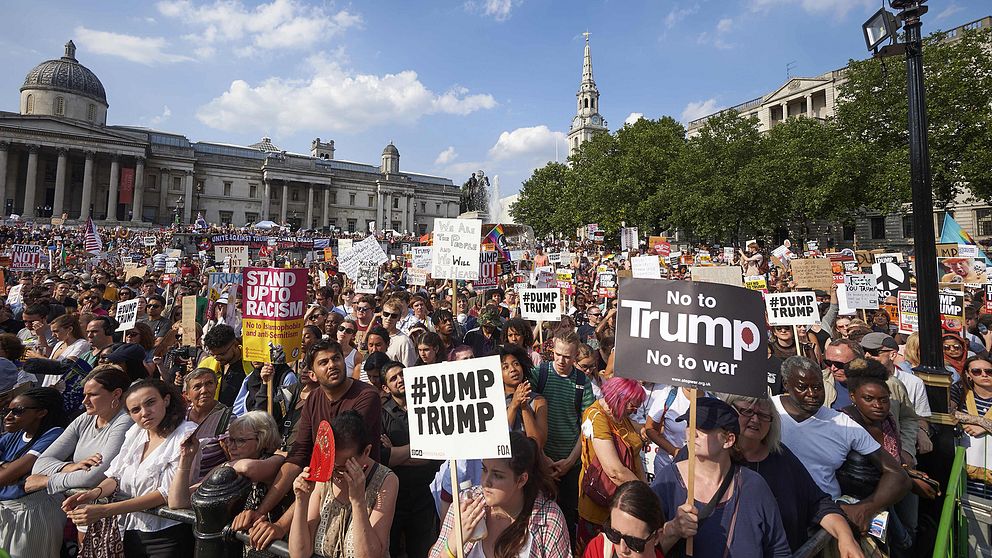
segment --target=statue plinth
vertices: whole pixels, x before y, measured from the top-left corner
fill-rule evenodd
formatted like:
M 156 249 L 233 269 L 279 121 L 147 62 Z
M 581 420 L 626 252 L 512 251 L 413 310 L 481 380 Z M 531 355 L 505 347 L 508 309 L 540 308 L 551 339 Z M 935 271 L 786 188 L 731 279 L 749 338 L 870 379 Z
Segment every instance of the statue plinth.
M 483 211 L 474 211 L 461 212 L 458 217 L 460 219 L 481 219 L 484 223 L 488 222 L 488 216 L 487 212 Z

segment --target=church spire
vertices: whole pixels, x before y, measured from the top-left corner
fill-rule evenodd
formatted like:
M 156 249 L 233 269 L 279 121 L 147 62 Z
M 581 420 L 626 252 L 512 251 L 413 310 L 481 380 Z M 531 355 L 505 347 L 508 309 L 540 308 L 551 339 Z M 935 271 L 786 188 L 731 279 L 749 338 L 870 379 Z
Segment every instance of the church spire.
M 580 145 L 592 137 L 594 133 L 608 131 L 607 124 L 599 113 L 599 92 L 593 77 L 591 57 L 591 50 L 589 42 L 590 32 L 584 32 L 585 41 L 583 61 L 582 78 L 579 88 L 576 94 L 577 102 L 577 112 L 572 121 L 568 137 L 569 149 L 569 156 L 573 155 Z
M 593 78 L 593 74 L 591 58 L 591 51 L 589 41 L 590 32 L 584 32 L 585 42 L 583 65 L 582 84 L 590 84 L 595 88 L 595 82 Z

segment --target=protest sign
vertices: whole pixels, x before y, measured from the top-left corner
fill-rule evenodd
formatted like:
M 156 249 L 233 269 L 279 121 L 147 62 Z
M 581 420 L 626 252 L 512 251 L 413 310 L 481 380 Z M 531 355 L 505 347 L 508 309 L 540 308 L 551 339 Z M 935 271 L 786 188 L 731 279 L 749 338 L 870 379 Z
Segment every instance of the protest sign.
M 231 296 L 237 297 L 237 290 L 242 283 L 242 273 L 210 273 L 208 277 L 207 302 L 207 313 L 208 319 L 214 319 L 213 306 L 220 298 L 226 294 L 230 302 L 228 308 L 233 316 L 234 302 Z
M 197 337 L 196 335 L 197 311 L 197 297 L 194 295 L 185 295 L 182 300 L 182 311 L 181 326 L 184 332 L 183 339 L 183 345 L 188 346 L 195 346 Z
M 434 240 L 432 256 L 431 276 L 436 279 L 450 279 L 477 280 L 479 276 L 479 260 L 481 228 L 481 219 L 452 219 L 434 218 Z
M 520 305 L 521 315 L 525 320 L 558 322 L 562 313 L 561 302 L 561 291 L 557 288 L 541 288 L 537 289 L 523 289 L 520 294 Z
M 327 262 L 328 261 L 332 261 L 334 257 L 333 248 L 328 247 L 323 249 L 323 261 Z
M 983 289 L 984 293 L 984 312 L 988 314 L 992 313 L 992 284 L 986 284 Z
M 223 262 L 230 257 L 230 268 L 234 270 L 249 266 L 248 253 L 248 245 L 219 245 L 215 247 L 215 260 L 219 262 Z
M 547 255 L 547 260 L 550 265 L 559 266 L 562 262 L 562 252 L 548 252 Z
M 156 245 L 156 238 L 153 236 L 146 236 L 142 238 L 142 243 L 144 247 L 155 247 Z
M 41 253 L 42 247 L 39 245 L 34 245 L 14 244 L 11 249 L 11 271 L 19 272 L 28 271 L 34 271 L 41 268 Z
M 918 315 L 917 296 L 915 291 L 900 291 L 898 294 L 898 332 L 909 334 L 918 331 Z
M 377 290 L 380 265 L 372 261 L 362 261 L 359 265 L 357 273 L 354 280 L 355 293 L 370 294 L 376 294 Z
M 661 279 L 659 259 L 658 255 L 653 255 L 638 256 L 631 259 L 631 266 L 633 277 L 637 278 L 652 279 Z
M 130 261 L 126 261 L 122 263 L 123 267 L 123 270 L 126 272 L 133 269 L 135 269 L 140 265 L 136 262 Z
M 903 257 L 902 253 L 879 253 L 873 255 L 874 263 L 903 263 Z
M 938 258 L 939 270 L 939 283 L 972 284 L 984 284 L 989 282 L 984 261 L 976 260 L 972 258 L 960 257 L 954 257 L 952 258 Z
M 960 290 L 944 289 L 940 291 L 938 296 L 942 330 L 954 332 L 960 334 L 964 329 L 965 325 L 964 310 L 965 306 L 964 297 L 964 292 Z
M 573 270 L 569 268 L 560 268 L 556 270 L 556 276 L 557 287 L 562 290 L 567 295 L 573 295 L 575 289 L 573 277 Z
M 178 271 L 178 265 L 179 259 L 176 257 L 167 257 L 165 261 L 165 274 L 176 274 Z
M 432 246 L 414 246 L 411 250 L 412 258 L 411 267 L 418 269 L 429 271 L 431 267 L 432 251 Z
M 789 326 L 812 325 L 820 322 L 819 309 L 814 292 L 790 292 L 788 293 L 770 293 L 765 296 L 765 301 L 768 323 L 773 326 Z
M 857 310 L 848 306 L 846 285 L 842 283 L 837 285 L 837 291 L 836 291 L 838 307 L 838 315 L 847 316 L 856 315 Z
M 339 262 L 338 269 L 349 277 L 353 279 L 357 276 L 360 263 L 364 261 L 371 261 L 378 265 L 387 262 L 388 258 L 379 243 L 374 236 L 369 236 L 360 242 L 353 244 L 351 250 L 342 256 L 339 248 Z
M 879 301 L 878 293 L 876 287 L 876 279 L 874 275 L 870 274 L 853 274 L 844 276 L 846 306 L 851 309 L 877 309 Z
M 428 271 L 424 269 L 414 268 L 409 268 L 407 271 L 407 284 L 411 286 L 425 286 L 427 281 Z
M 139 302 L 137 298 L 117 303 L 116 308 L 116 313 L 114 318 L 118 321 L 119 325 L 115 332 L 123 332 L 134 328 L 137 318 L 137 310 Z
M 826 256 L 831 263 L 831 267 L 833 275 L 833 282 L 839 285 L 844 283 L 844 274 L 847 272 L 853 272 L 858 271 L 857 261 L 853 255 L 842 253 L 831 253 Z
M 958 256 L 965 258 L 981 258 L 981 254 L 977 245 L 959 244 L 958 247 Z
M 896 291 L 910 290 L 910 277 L 908 268 L 905 264 L 885 263 L 876 263 L 871 266 L 871 270 L 876 279 L 876 287 L 880 300 L 890 296 L 895 296 Z
M 351 251 L 353 247 L 353 240 L 346 238 L 339 238 L 337 242 L 338 246 L 338 256 L 339 258 Z
M 556 275 L 552 272 L 550 267 L 546 268 L 543 268 L 535 273 L 533 282 L 536 288 L 557 288 L 557 282 Z
M 497 288 L 499 273 L 499 266 L 500 254 L 496 251 L 483 251 L 479 253 L 479 278 L 473 282 L 473 288 L 477 291 L 483 291 Z
M 620 294 L 617 313 L 615 368 L 620 376 L 692 388 L 757 397 L 763 397 L 767 389 L 767 346 L 764 332 L 764 309 L 761 294 L 741 288 L 718 284 L 662 280 L 624 279 L 620 281 Z
M 731 265 L 729 266 L 717 266 L 693 267 L 690 271 L 692 280 L 703 282 L 729 285 L 739 287 L 743 287 L 742 271 L 740 266 Z
M 750 290 L 759 291 L 766 293 L 768 292 L 768 287 L 766 278 L 762 275 L 756 275 L 754 276 L 748 276 L 744 278 L 745 287 Z
M 242 315 L 243 357 L 244 361 L 272 363 L 287 363 L 297 361 L 301 356 L 301 342 L 307 293 L 307 271 L 303 269 L 256 268 L 250 267 L 243 270 L 244 289 Z
M 630 251 L 638 249 L 638 231 L 637 227 L 627 227 L 621 229 L 621 247 L 622 251 Z
M 410 455 L 415 458 L 434 459 L 485 459 L 510 457 L 509 432 L 500 360 L 498 356 L 487 357 L 406 368 L 404 372 L 404 381 L 407 386 L 410 424 Z
M 952 258 L 959 257 L 959 245 L 956 243 L 938 243 L 936 246 L 936 258 Z
M 598 297 L 615 298 L 616 296 L 617 282 L 617 276 L 615 272 L 611 270 L 607 270 L 598 272 Z
M 667 238 L 663 236 L 648 236 L 648 248 L 650 252 L 664 257 L 668 257 L 669 253 L 662 253 L 662 251 L 670 253 L 671 245 L 667 242 Z
M 792 260 L 791 265 L 794 280 L 797 287 L 824 291 L 829 293 L 834 283 L 834 277 L 831 263 L 828 259 L 820 258 L 811 258 L 809 259 L 798 259 Z

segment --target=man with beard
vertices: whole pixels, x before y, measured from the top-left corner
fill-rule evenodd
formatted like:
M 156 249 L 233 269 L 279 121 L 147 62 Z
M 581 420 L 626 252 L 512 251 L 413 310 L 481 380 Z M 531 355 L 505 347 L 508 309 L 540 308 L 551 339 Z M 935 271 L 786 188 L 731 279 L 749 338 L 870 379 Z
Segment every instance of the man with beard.
M 319 340 L 307 352 L 309 367 L 318 384 L 318 389 L 308 397 L 304 405 L 297 428 L 295 440 L 272 486 L 256 510 L 246 510 L 237 516 L 232 524 L 232 530 L 249 532 L 251 547 L 260 550 L 267 548 L 275 540 L 285 538 L 292 522 L 293 512 L 292 506 L 275 522 L 270 521 L 268 516 L 282 500 L 305 466 L 309 464 L 319 426 L 322 421 L 330 422 L 341 413 L 351 410 L 358 412 L 364 419 L 370 438 L 367 442 L 373 447 L 370 454 L 375 460 L 380 457 L 382 407 L 377 390 L 369 385 L 353 379 L 346 373 L 344 357 L 341 347 L 336 341 Z
M 408 558 L 426 558 L 438 534 L 437 516 L 430 488 L 431 483 L 440 466 L 440 461 L 415 459 L 410 457 L 409 420 L 402 362 L 390 361 L 382 367 L 382 375 L 385 390 L 389 396 L 382 408 L 383 444 L 381 462 L 388 465 L 396 474 L 399 480 L 399 489 L 396 508 L 390 535 L 390 550 L 393 555 L 401 555 L 400 549 L 405 548 Z
M 867 457 L 877 470 L 881 471 L 881 477 L 873 493 L 855 505 L 841 504 L 850 521 L 857 526 L 860 533 L 866 533 L 872 518 L 903 498 L 910 488 L 909 477 L 896 460 L 863 428 L 846 415 L 824 406 L 824 386 L 822 373 L 816 363 L 804 357 L 793 356 L 786 359 L 782 367 L 784 394 L 771 398 L 782 421 L 782 441 L 802 462 L 818 486 L 836 501 L 842 495 L 836 472 L 843 464 L 852 450 Z

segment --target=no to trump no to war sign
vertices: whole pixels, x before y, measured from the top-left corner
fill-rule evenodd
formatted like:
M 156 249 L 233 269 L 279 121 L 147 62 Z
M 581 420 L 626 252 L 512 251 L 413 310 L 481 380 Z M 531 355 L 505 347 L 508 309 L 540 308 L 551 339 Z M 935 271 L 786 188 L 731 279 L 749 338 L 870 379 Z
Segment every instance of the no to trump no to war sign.
M 500 360 L 498 356 L 480 358 L 407 368 L 404 373 L 409 408 L 410 448 L 411 457 L 433 459 L 485 459 L 510 457 L 509 432 Z
M 449 219 L 435 218 L 432 256 L 431 277 L 437 279 L 456 279 L 476 281 L 479 277 L 479 269 L 481 242 L 481 219 Z
M 820 315 L 815 293 L 811 292 L 790 292 L 788 293 L 770 293 L 765 296 L 765 301 L 768 323 L 773 326 L 811 325 L 820 322 Z
M 763 397 L 767 389 L 767 345 L 764 333 L 764 307 L 761 293 L 738 287 L 712 283 L 635 279 L 624 278 L 620 280 L 616 335 L 615 368 L 619 376 L 693 388 L 758 397 Z
M 293 362 L 300 358 L 302 333 L 304 322 L 307 280 L 307 271 L 302 269 L 244 268 L 243 273 L 243 306 L 242 311 L 243 359 L 247 361 L 272 363 Z
M 558 322 L 561 318 L 561 290 L 557 288 L 535 288 L 531 289 L 523 289 L 520 293 L 520 301 L 521 317 L 525 320 Z

